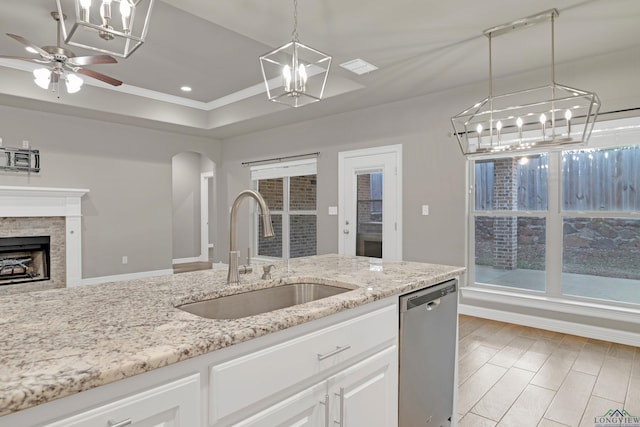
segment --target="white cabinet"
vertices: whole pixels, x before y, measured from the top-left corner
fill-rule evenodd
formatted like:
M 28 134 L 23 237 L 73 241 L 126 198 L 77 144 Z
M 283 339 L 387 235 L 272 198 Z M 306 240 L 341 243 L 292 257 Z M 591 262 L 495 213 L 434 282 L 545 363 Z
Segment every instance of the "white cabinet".
M 393 427 L 397 426 L 398 416 L 397 409 L 398 405 L 397 382 L 398 369 L 397 360 L 397 347 L 393 346 L 343 371 L 329 379 L 329 395 L 332 400 L 331 417 L 327 425 L 345 427 Z
M 328 418 L 329 399 L 326 382 L 322 382 L 306 389 L 254 415 L 249 418 L 233 424 L 234 427 L 262 427 L 266 426 L 279 427 L 292 426 L 303 427 L 326 426 L 324 419 Z
M 394 303 L 265 348 L 211 366 L 209 373 L 209 424 L 216 427 L 311 426 L 397 427 L 398 379 L 398 355 L 397 348 L 398 320 L 397 307 Z
M 233 427 L 323 427 L 327 426 L 356 427 L 397 427 L 397 347 L 394 345 L 330 377 L 326 380 L 291 396 L 249 418 L 233 424 Z
M 191 376 L 156 387 L 113 402 L 52 423 L 46 424 L 46 427 L 164 427 L 195 426 L 200 425 L 200 387 L 199 374 Z

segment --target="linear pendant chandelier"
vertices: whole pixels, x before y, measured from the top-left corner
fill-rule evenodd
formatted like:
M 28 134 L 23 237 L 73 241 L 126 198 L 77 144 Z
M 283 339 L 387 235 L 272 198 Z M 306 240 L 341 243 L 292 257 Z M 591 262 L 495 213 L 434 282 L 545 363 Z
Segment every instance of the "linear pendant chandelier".
M 56 0 L 58 12 L 61 16 L 65 14 L 71 18 L 72 24 L 67 26 L 63 21 L 62 30 L 63 36 L 66 44 L 81 47 L 124 58 L 128 57 L 144 43 L 148 30 L 150 15 L 155 0 Z
M 297 28 L 297 0 L 294 0 L 294 26 L 292 34 L 292 41 L 260 57 L 261 68 L 266 87 L 268 98 L 271 101 L 284 104 L 293 107 L 298 107 L 322 100 L 332 57 L 299 42 Z
M 555 18 L 560 15 L 555 8 L 541 13 L 485 30 L 483 34 L 489 38 L 489 96 L 452 118 L 452 123 L 463 154 L 468 155 L 543 149 L 551 147 L 563 147 L 567 145 L 585 145 L 588 141 L 600 107 L 600 101 L 595 93 L 558 84 L 555 79 Z M 551 83 L 545 86 L 497 95 L 493 95 L 492 39 L 497 36 L 547 20 L 551 22 Z

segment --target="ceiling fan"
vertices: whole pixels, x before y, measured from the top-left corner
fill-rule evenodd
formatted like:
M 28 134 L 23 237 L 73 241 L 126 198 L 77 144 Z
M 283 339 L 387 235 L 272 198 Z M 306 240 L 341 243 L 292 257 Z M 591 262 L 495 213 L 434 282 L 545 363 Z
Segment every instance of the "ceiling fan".
M 83 67 L 89 65 L 117 63 L 116 59 L 109 55 L 76 56 L 72 51 L 61 47 L 61 32 L 60 13 L 51 11 L 52 18 L 57 21 L 57 46 L 46 46 L 40 47 L 18 35 L 7 33 L 6 35 L 24 45 L 27 51 L 38 54 L 41 58 L 35 58 L 1 55 L 0 58 L 13 59 L 47 65 L 45 67 L 34 70 L 35 83 L 46 90 L 52 85 L 52 91 L 57 91 L 60 78 L 64 79 L 68 93 L 74 93 L 79 91 L 83 83 L 82 79 L 74 73 L 81 74 L 99 80 L 114 86 L 120 86 L 123 82 L 106 75 Z M 66 15 L 62 15 L 62 19 L 66 19 Z

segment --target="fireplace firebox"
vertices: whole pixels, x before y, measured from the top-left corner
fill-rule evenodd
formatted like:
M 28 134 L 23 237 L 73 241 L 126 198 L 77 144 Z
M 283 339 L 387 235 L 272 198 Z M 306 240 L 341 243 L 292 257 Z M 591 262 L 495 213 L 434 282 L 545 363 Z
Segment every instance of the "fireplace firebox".
M 46 280 L 50 279 L 50 236 L 33 236 L 31 237 L 6 237 L 0 238 L 0 286 Z

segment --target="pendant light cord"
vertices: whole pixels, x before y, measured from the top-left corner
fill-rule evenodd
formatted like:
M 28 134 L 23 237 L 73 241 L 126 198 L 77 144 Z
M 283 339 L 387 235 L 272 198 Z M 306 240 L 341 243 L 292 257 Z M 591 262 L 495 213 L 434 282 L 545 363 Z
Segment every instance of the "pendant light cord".
M 293 41 L 298 42 L 298 34 L 297 30 L 298 20 L 297 10 L 298 2 L 297 0 L 293 0 L 294 8 L 294 27 L 292 33 L 292 35 Z

